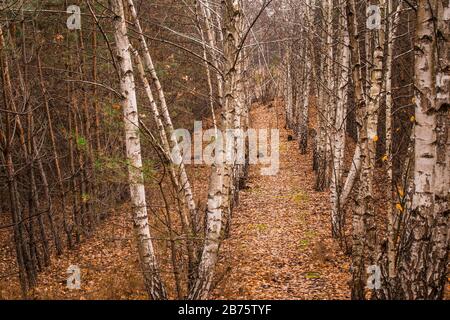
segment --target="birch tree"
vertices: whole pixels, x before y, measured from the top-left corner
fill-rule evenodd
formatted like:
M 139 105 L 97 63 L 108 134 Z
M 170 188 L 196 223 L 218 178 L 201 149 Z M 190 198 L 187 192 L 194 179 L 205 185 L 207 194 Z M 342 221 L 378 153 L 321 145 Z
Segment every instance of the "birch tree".
M 221 129 L 226 133 L 222 137 L 216 136 L 216 161 L 212 166 L 209 184 L 206 217 L 206 237 L 198 271 L 198 275 L 189 295 L 189 299 L 206 299 L 209 295 L 214 274 L 214 269 L 217 262 L 224 217 L 230 217 L 234 195 L 232 191 L 232 186 L 235 182 L 234 177 L 236 168 L 234 164 L 236 155 L 236 141 L 233 135 L 228 135 L 229 129 L 239 129 L 239 123 L 237 119 L 240 115 L 240 108 L 245 107 L 239 105 L 240 100 L 239 95 L 243 93 L 239 90 L 240 73 L 237 72 L 243 69 L 238 68 L 240 51 L 240 46 L 242 39 L 242 1 L 224 0 L 221 2 L 223 19 L 224 71 L 224 104 L 221 119 Z
M 117 49 L 117 54 L 120 71 L 120 86 L 122 97 L 121 105 L 122 104 L 125 127 L 125 139 L 129 181 L 132 209 L 132 216 L 134 229 L 137 242 L 141 268 L 143 273 L 146 287 L 148 293 L 151 298 L 157 300 L 166 298 L 166 292 L 160 278 L 148 222 L 147 205 L 145 194 L 144 179 L 142 171 L 142 163 L 141 148 L 139 132 L 139 120 L 131 55 L 131 48 L 127 33 L 127 29 L 122 0 L 110 0 L 111 10 L 115 13 L 114 22 L 114 36 Z
M 437 68 L 437 58 L 441 53 L 448 54 L 448 42 L 445 21 L 445 14 L 439 14 L 438 1 L 418 1 L 415 43 L 415 99 L 414 156 L 414 191 L 403 238 L 399 268 L 399 280 L 402 290 L 401 297 L 407 299 L 438 299 L 443 297 L 448 251 L 448 192 L 449 188 L 448 171 L 448 99 L 443 103 L 437 104 L 437 91 L 442 82 L 437 85 L 438 78 L 441 82 L 444 78 L 435 72 L 448 72 L 443 69 Z M 436 36 L 435 22 L 437 18 L 437 27 L 444 27 L 441 32 L 444 39 L 441 43 L 443 51 L 437 52 L 438 40 Z
M 155 69 L 140 22 L 134 4 L 132 0 L 128 0 L 128 5 L 138 32 L 140 45 L 143 52 L 145 65 L 150 74 L 156 89 L 160 103 L 163 122 L 166 128 L 170 145 L 174 154 L 174 157 L 180 160 L 177 165 L 179 172 L 179 185 L 182 189 L 185 198 L 185 202 L 189 209 L 191 222 L 189 223 L 188 219 L 184 219 L 188 227 L 192 226 L 195 234 L 196 232 L 195 227 L 198 223 L 198 214 L 193 196 L 192 188 L 186 172 L 184 162 L 182 161 L 183 157 L 176 137 L 174 134 L 174 127 L 170 115 L 165 96 L 161 83 Z
M 342 178 L 344 154 L 345 148 L 346 120 L 348 97 L 349 93 L 348 89 L 349 85 L 350 59 L 350 47 L 347 23 L 347 19 L 341 14 L 339 22 L 341 33 L 340 60 L 341 58 L 340 71 L 338 74 L 338 97 L 336 107 L 336 114 L 333 131 L 333 146 L 332 150 L 333 162 L 333 168 L 331 174 L 331 183 L 330 188 L 332 207 L 332 233 L 337 238 L 342 238 L 343 219 L 343 215 L 341 211 L 340 196 L 342 188 L 341 182 Z

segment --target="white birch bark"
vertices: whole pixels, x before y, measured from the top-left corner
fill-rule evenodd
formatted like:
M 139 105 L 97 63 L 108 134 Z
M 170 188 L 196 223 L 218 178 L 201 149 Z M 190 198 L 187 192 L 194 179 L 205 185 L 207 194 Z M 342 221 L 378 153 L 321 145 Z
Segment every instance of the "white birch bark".
M 370 74 L 370 88 L 368 94 L 368 103 L 361 133 L 361 158 L 362 166 L 360 176 L 360 187 L 358 197 L 357 206 L 355 212 L 360 215 L 362 212 L 364 224 L 364 232 L 362 236 L 364 246 L 367 251 L 367 262 L 369 266 L 376 265 L 378 258 L 378 252 L 374 201 L 373 180 L 375 166 L 376 146 L 378 139 L 377 131 L 378 121 L 378 111 L 380 103 L 383 75 L 384 45 L 383 23 L 380 28 L 373 36 L 374 47 L 373 58 L 373 63 Z M 378 2 L 380 7 L 384 8 L 384 0 Z M 372 294 L 378 294 L 374 290 Z M 362 295 L 361 299 L 365 298 Z
M 342 209 L 347 203 L 348 198 L 352 191 L 356 180 L 359 175 L 361 167 L 361 150 L 360 145 L 361 144 L 357 143 L 352 160 L 351 166 L 343 187 L 342 191 L 340 195 L 339 204 Z
M 220 69 L 220 56 L 218 52 L 219 50 L 216 39 L 217 35 L 214 26 L 212 18 L 210 4 L 209 0 L 205 0 L 201 1 L 197 0 L 200 4 L 201 10 L 205 19 L 206 34 L 211 57 L 212 57 L 212 63 L 216 70 L 218 97 L 220 107 L 224 106 L 223 105 L 223 79 L 219 71 Z
M 233 196 L 231 193 L 235 167 L 226 162 L 227 158 L 233 160 L 227 149 L 226 151 L 227 139 L 231 138 L 231 148 L 235 148 L 235 139 L 224 134 L 222 139 L 224 148 L 215 151 L 220 153 L 219 159 L 219 163 L 215 163 L 212 167 L 209 186 L 207 209 L 207 229 L 203 252 L 201 258 L 199 265 L 197 278 L 189 294 L 189 299 L 207 299 L 209 295 L 215 267 L 217 261 L 223 226 L 223 221 L 225 217 L 230 217 L 231 203 Z M 224 106 L 222 116 L 222 127 L 225 131 L 232 128 L 237 125 L 239 109 L 239 75 L 235 74 L 240 70 L 236 63 L 240 63 L 238 55 L 238 46 L 240 42 L 240 38 L 242 10 L 240 1 L 224 0 L 220 3 L 222 4 L 224 27 L 223 37 L 224 41 L 224 54 L 225 58 L 224 69 Z
M 347 0 L 346 5 L 346 12 L 348 23 L 350 42 L 352 76 L 355 93 L 356 114 L 357 113 L 356 119 L 358 128 L 358 144 L 354 155 L 360 155 L 359 159 L 353 164 L 355 174 L 348 176 L 346 183 L 352 186 L 357 176 L 358 166 L 362 166 L 363 158 L 363 148 L 367 132 L 364 119 L 366 111 L 366 104 L 363 92 L 362 75 L 361 68 L 358 27 L 355 0 Z M 353 210 L 352 221 L 352 299 L 364 299 L 364 290 L 365 286 L 364 277 L 366 271 L 364 267 L 364 237 L 365 233 L 364 226 L 364 211 L 361 204 L 362 200 L 359 196 L 356 199 L 356 210 Z M 361 190 L 356 190 L 358 195 L 361 194 Z M 343 190 L 351 190 L 345 186 Z
M 144 56 L 144 62 L 150 74 L 157 91 L 164 123 L 172 149 L 177 159 L 182 159 L 181 151 L 179 147 L 178 142 L 174 134 L 174 129 L 166 101 L 164 92 L 156 72 L 146 41 L 133 1 L 134 0 L 127 0 L 129 8 L 133 18 L 135 26 L 139 35 L 139 40 Z M 186 172 L 186 168 L 182 160 L 181 163 L 177 165 L 179 172 L 180 186 L 181 186 L 191 217 L 191 224 L 189 224 L 193 229 L 194 234 L 197 232 L 196 227 L 199 223 L 199 219 L 197 210 L 193 195 L 192 188 Z
M 320 80 L 322 83 L 318 87 L 318 98 L 317 115 L 318 129 L 316 141 L 316 162 L 315 160 L 316 173 L 315 190 L 322 191 L 326 188 L 327 160 L 328 138 L 328 133 L 329 129 L 328 124 L 328 113 L 329 93 L 328 84 L 330 72 L 329 65 L 331 64 L 329 46 L 332 40 L 330 35 L 332 28 L 329 21 L 330 12 L 329 1 L 322 2 L 324 14 L 324 19 L 327 25 L 326 28 L 323 28 L 321 36 L 325 41 L 324 49 L 326 52 L 321 60 L 320 70 L 318 74 L 322 75 Z
M 222 192 L 224 164 L 212 164 L 208 194 L 206 217 L 207 217 L 206 228 L 207 228 L 205 241 L 201 259 L 199 265 L 197 277 L 190 291 L 188 298 L 192 300 L 203 299 L 207 299 L 209 295 L 210 290 L 214 274 L 214 269 L 217 262 L 222 228 L 222 216 L 223 212 L 222 207 L 223 192 Z M 223 151 L 221 156 L 224 156 Z
M 436 87 L 436 103 L 435 107 L 436 113 L 436 164 L 434 170 L 434 222 L 431 237 L 431 251 L 428 258 L 431 262 L 427 276 L 428 282 L 428 298 L 434 299 L 438 299 L 442 298 L 445 288 L 446 282 L 445 276 L 448 262 L 449 244 L 449 217 L 450 210 L 449 206 L 450 198 L 450 137 L 449 133 L 450 121 L 449 113 L 450 107 L 450 0 L 438 1 L 437 6 L 437 44 Z
M 291 129 L 293 126 L 293 111 L 294 113 L 293 106 L 293 98 L 292 75 L 291 54 L 292 56 L 291 50 L 292 50 L 290 46 L 287 47 L 286 60 L 286 77 L 285 86 L 286 84 L 285 91 L 286 96 L 285 100 L 287 113 L 286 118 L 286 120 L 287 128 Z
M 360 132 L 362 128 L 362 116 L 365 112 L 366 104 L 362 81 L 362 75 L 360 55 L 359 39 L 358 26 L 356 16 L 356 8 L 354 0 L 347 0 L 346 7 L 346 12 L 350 38 L 351 60 L 352 79 L 355 93 L 356 116 L 358 139 L 354 153 L 350 170 L 345 182 L 341 196 L 340 203 L 342 208 L 346 203 L 355 183 L 359 176 L 361 168 L 361 149 Z
M 141 147 L 139 133 L 139 117 L 138 113 L 134 77 L 129 42 L 122 0 L 110 0 L 111 8 L 115 14 L 114 21 L 114 33 L 120 71 L 120 85 L 121 93 L 123 97 L 121 103 L 123 108 L 125 132 L 126 155 L 128 164 L 128 176 L 130 188 L 130 194 L 132 206 L 132 216 L 135 234 L 137 242 L 141 267 L 143 272 L 145 285 L 148 293 L 151 298 L 157 300 L 166 298 L 166 292 L 160 278 L 149 227 L 143 174 L 142 169 Z
M 411 231 L 412 241 L 409 261 L 405 261 L 404 272 L 408 272 L 411 287 L 404 287 L 407 298 L 426 298 L 426 280 L 420 277 L 421 270 L 426 268 L 426 253 L 428 233 L 427 228 L 430 219 L 433 215 L 434 191 L 434 170 L 436 163 L 436 134 L 435 130 L 436 122 L 436 113 L 431 112 L 435 105 L 435 98 L 436 94 L 434 86 L 435 80 L 435 59 L 434 52 L 436 44 L 433 28 L 433 11 L 436 7 L 436 0 L 431 0 L 429 6 L 427 1 L 420 1 L 417 13 L 415 62 L 415 101 L 416 105 L 415 112 L 416 125 L 414 129 L 415 151 L 414 183 L 415 187 L 411 211 L 411 218 L 415 223 Z
M 342 30 L 342 42 L 343 44 L 340 49 L 341 51 L 341 72 L 338 73 L 338 98 L 333 136 L 333 166 L 330 189 L 332 206 L 332 232 L 333 236 L 338 238 L 342 237 L 343 218 L 339 201 L 342 187 L 341 184 L 345 146 L 346 124 L 346 118 L 348 98 L 348 91 L 350 64 L 350 48 L 349 37 L 345 19 L 341 15 L 340 23 Z
M 436 1 L 430 1 L 431 6 L 425 1 L 419 1 L 417 14 L 415 62 L 415 101 L 416 105 L 415 112 L 415 118 L 416 122 L 414 130 L 415 150 L 414 183 L 414 192 L 411 211 L 411 237 L 411 244 L 407 253 L 410 258 L 404 257 L 400 278 L 406 280 L 401 283 L 407 299 L 426 298 L 426 281 L 423 277 L 423 269 L 426 270 L 427 253 L 429 232 L 428 230 L 429 220 L 433 215 L 434 189 L 434 168 L 436 164 L 436 151 L 435 147 L 436 137 L 435 127 L 436 123 L 436 114 L 430 111 L 434 108 L 435 97 L 434 78 L 435 57 L 434 52 L 436 43 L 433 29 L 432 12 L 436 7 Z
M 363 150 L 367 153 L 363 156 L 361 177 L 360 181 L 363 186 L 364 193 L 362 196 L 364 200 L 367 243 L 367 249 L 371 254 L 372 260 L 376 253 L 376 235 L 375 214 L 373 194 L 373 178 L 375 166 L 376 146 L 378 139 L 377 131 L 378 121 L 378 110 L 380 106 L 380 100 L 382 81 L 383 49 L 379 45 L 375 50 L 374 55 L 374 64 L 371 73 L 371 85 L 369 95 L 369 99 L 367 107 L 367 131 L 365 139 L 365 147 Z M 373 264 L 375 261 L 371 261 Z
M 308 120 L 311 88 L 312 84 L 312 76 L 311 78 L 312 70 L 312 66 L 311 59 L 307 58 L 308 54 L 314 55 L 312 45 L 309 45 L 308 33 L 306 31 L 304 34 L 306 43 L 305 44 L 305 71 L 303 87 L 304 88 L 303 97 L 301 98 L 300 109 L 298 113 L 298 140 L 300 152 L 302 154 L 306 154 L 307 150 L 308 138 Z M 307 29 L 310 28 L 310 8 L 311 1 L 307 0 L 305 8 L 303 11 L 303 19 Z M 301 93 L 297 94 L 300 95 Z
M 333 161 L 332 152 L 333 147 L 332 144 L 332 134 L 335 115 L 336 95 L 335 97 L 336 90 L 334 72 L 334 60 L 335 52 L 333 44 L 333 36 L 334 32 L 333 23 L 333 0 L 327 0 L 326 8 L 327 34 L 327 71 L 325 84 L 327 87 L 327 103 L 325 107 L 325 115 L 326 123 L 325 127 L 326 131 L 325 165 L 325 188 L 330 185 Z
M 436 74 L 438 63 L 437 58 L 441 52 L 437 50 L 437 42 L 435 28 L 435 21 L 437 17 L 439 28 L 439 17 L 437 0 L 418 1 L 415 43 L 415 119 L 416 123 L 414 129 L 415 151 L 414 158 L 414 193 L 405 228 L 403 252 L 400 258 L 398 275 L 400 284 L 403 292 L 401 298 L 410 299 L 442 299 L 445 286 L 448 255 L 448 192 L 449 188 L 448 175 L 448 145 L 448 105 L 442 110 L 443 105 L 438 106 L 437 91 L 440 90 Z

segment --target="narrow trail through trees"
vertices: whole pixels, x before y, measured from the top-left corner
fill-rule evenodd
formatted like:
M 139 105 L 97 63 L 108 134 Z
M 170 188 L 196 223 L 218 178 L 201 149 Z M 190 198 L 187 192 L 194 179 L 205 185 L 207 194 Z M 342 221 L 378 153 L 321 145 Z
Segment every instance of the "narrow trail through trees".
M 0 299 L 152 299 L 157 300 L 260 299 L 449 300 L 450 206 L 450 0 L 301 0 L 218 0 L 170 1 L 104 0 L 88 1 L 0 1 Z M 276 153 L 267 154 L 267 140 L 271 143 Z
M 349 268 L 350 260 L 343 253 L 331 237 L 330 209 L 329 198 L 326 192 L 314 192 L 314 174 L 312 168 L 312 147 L 309 145 L 307 154 L 301 155 L 298 148 L 298 141 L 294 139 L 288 142 L 288 136 L 294 134 L 284 128 L 284 115 L 282 105 L 259 106 L 251 111 L 252 128 L 276 128 L 278 123 L 280 131 L 280 170 L 277 176 L 261 176 L 259 166 L 251 166 L 247 189 L 241 190 L 239 203 L 233 214 L 230 238 L 224 241 L 221 251 L 220 273 L 223 278 L 214 291 L 214 298 L 219 299 L 346 299 L 350 298 L 348 283 L 350 279 Z
M 219 263 L 216 270 L 215 288 L 210 298 L 217 299 L 349 299 L 350 261 L 331 237 L 330 206 L 328 192 L 315 192 L 314 187 L 314 173 L 312 169 L 312 149 L 311 142 L 306 155 L 300 155 L 297 139 L 288 141 L 288 136 L 294 134 L 289 130 L 284 129 L 284 109 L 280 101 L 265 105 L 255 104 L 251 111 L 251 129 L 280 129 L 280 169 L 277 175 L 263 177 L 260 171 L 261 165 L 251 165 L 247 187 L 241 191 L 239 203 L 233 213 L 230 235 L 222 244 Z M 81 244 L 76 250 L 67 252 L 52 262 L 51 266 L 40 275 L 38 283 L 31 294 L 33 299 L 145 299 L 146 295 L 137 259 L 136 249 L 132 239 L 132 230 L 126 207 L 119 209 L 100 225 L 96 234 Z M 81 267 L 81 290 L 69 290 L 66 286 L 66 267 L 75 263 Z M 205 172 L 194 179 L 195 184 L 204 184 L 208 176 Z M 171 271 L 163 267 L 162 274 L 164 278 L 171 277 Z M 159 256 L 161 262 L 169 257 Z M 9 290 L 18 294 L 19 290 Z M 315 123 L 313 116 L 310 123 Z

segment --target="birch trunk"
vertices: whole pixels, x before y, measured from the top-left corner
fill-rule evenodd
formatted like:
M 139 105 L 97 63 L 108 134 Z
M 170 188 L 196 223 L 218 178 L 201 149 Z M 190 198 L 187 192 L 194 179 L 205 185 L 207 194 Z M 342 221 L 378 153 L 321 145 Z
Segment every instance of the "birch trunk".
M 326 28 L 324 28 L 325 49 L 326 53 L 324 54 L 322 70 L 323 75 L 322 82 L 322 93 L 319 97 L 318 119 L 319 125 L 319 129 L 317 143 L 317 168 L 315 188 L 318 191 L 323 191 L 329 184 L 328 175 L 330 171 L 328 167 L 330 159 L 331 141 L 329 132 L 331 128 L 329 124 L 330 118 L 330 106 L 333 102 L 332 91 L 333 61 L 333 56 L 332 33 L 333 33 L 332 18 L 333 4 L 331 0 L 326 0 L 323 5 L 324 15 L 324 20 L 326 24 Z
M 213 65 L 216 70 L 217 83 L 218 97 L 218 101 L 221 108 L 223 105 L 223 79 L 219 71 L 220 69 L 220 65 L 219 61 L 220 61 L 219 49 L 217 43 L 216 36 L 217 36 L 216 32 L 211 15 L 211 11 L 210 4 L 209 0 L 205 0 L 201 2 L 199 1 L 205 20 L 206 32 L 208 44 L 211 52 L 212 61 Z
M 448 44 L 438 51 L 438 44 L 435 29 L 435 20 L 438 20 L 438 28 L 443 25 L 445 31 L 444 15 L 439 14 L 436 0 L 418 2 L 415 47 L 415 115 L 416 123 L 414 129 L 415 146 L 414 181 L 414 193 L 405 228 L 404 242 L 400 259 L 398 276 L 402 292 L 401 298 L 410 299 L 442 299 L 444 291 L 448 254 L 448 192 L 449 188 L 448 171 L 448 102 L 438 105 L 439 101 L 437 93 L 441 88 L 436 71 L 441 73 L 437 59 L 442 52 L 448 53 Z
M 217 154 L 219 152 L 218 161 L 212 165 L 212 168 L 209 185 L 207 208 L 206 212 L 207 218 L 207 229 L 204 247 L 199 265 L 197 278 L 189 294 L 189 299 L 207 299 L 209 295 L 214 274 L 214 271 L 218 256 L 224 217 L 230 217 L 230 202 L 233 196 L 230 194 L 232 179 L 235 169 L 233 165 L 226 163 L 227 158 L 233 160 L 226 146 L 229 138 L 233 139 L 231 148 L 234 148 L 235 140 L 225 134 L 219 144 L 223 144 L 224 148 L 215 149 Z M 241 16 L 242 14 L 240 1 L 224 0 L 220 3 L 222 4 L 224 27 L 223 31 L 225 64 L 224 65 L 224 106 L 222 116 L 222 127 L 226 133 L 226 129 L 232 129 L 237 120 L 239 92 L 237 75 L 236 73 L 241 69 L 236 66 L 239 58 L 238 46 L 241 40 L 239 33 L 241 26 Z M 216 142 L 220 138 L 216 136 Z
M 417 15 L 415 53 L 415 116 L 416 122 L 414 130 L 415 149 L 414 182 L 414 193 L 408 226 L 405 227 L 410 239 L 407 250 L 401 258 L 401 264 L 399 274 L 401 285 L 406 299 L 424 299 L 428 296 L 427 283 L 427 252 L 429 248 L 430 227 L 432 222 L 434 198 L 434 170 L 436 163 L 436 150 L 435 146 L 436 138 L 435 128 L 436 124 L 436 115 L 433 111 L 435 104 L 435 56 L 436 41 L 433 29 L 433 12 L 436 8 L 436 1 L 419 1 Z
M 293 98 L 292 75 L 291 54 L 291 49 L 288 45 L 286 57 L 286 72 L 285 91 L 286 99 L 285 97 L 286 109 L 286 126 L 288 129 L 292 129 L 293 109 Z
M 123 97 L 121 102 L 123 109 L 125 128 L 126 155 L 128 163 L 128 173 L 132 206 L 132 215 L 135 234 L 137 242 L 141 267 L 144 277 L 146 288 L 149 295 L 152 299 L 158 300 L 166 298 L 166 292 L 159 275 L 157 264 L 150 233 L 148 218 L 142 169 L 141 147 L 139 133 L 139 119 L 137 105 L 132 63 L 128 36 L 122 0 L 110 0 L 111 9 L 115 13 L 114 22 L 114 33 L 120 70 L 120 85 L 121 93 Z
M 441 298 L 444 292 L 446 279 L 445 275 L 448 262 L 449 244 L 449 217 L 450 209 L 449 205 L 450 199 L 450 136 L 449 132 L 450 124 L 450 117 L 449 113 L 450 107 L 450 0 L 438 1 L 438 7 L 437 12 L 438 20 L 437 57 L 436 106 L 436 149 L 435 186 L 435 203 L 434 211 L 435 227 L 432 231 L 431 239 L 432 245 L 432 250 L 430 254 L 431 265 L 431 269 L 428 274 L 429 280 L 432 290 L 428 292 L 429 298 Z
M 342 187 L 341 184 L 345 146 L 346 122 L 346 116 L 347 110 L 349 77 L 350 63 L 350 55 L 348 30 L 346 26 L 346 19 L 342 16 L 340 20 L 342 31 L 341 61 L 341 71 L 338 78 L 339 79 L 338 98 L 335 123 L 334 122 L 333 149 L 333 167 L 330 187 L 332 207 L 332 235 L 337 238 L 342 238 L 343 234 L 343 217 L 339 201 Z
M 352 192 L 354 186 L 361 169 L 361 150 L 360 145 L 361 144 L 357 143 L 352 160 L 351 166 L 340 195 L 339 203 L 341 208 L 342 208 L 346 205 L 351 192 Z
M 218 257 L 222 228 L 222 217 L 223 213 L 222 206 L 223 193 L 222 189 L 223 181 L 223 164 L 215 164 L 212 165 L 209 185 L 207 205 L 206 216 L 207 220 L 206 225 L 206 237 L 197 275 L 197 279 L 192 287 L 188 298 L 192 300 L 203 299 L 207 299 L 209 295 L 210 290 L 214 274 L 214 270 Z
M 139 40 L 144 56 L 144 62 L 151 76 L 157 91 L 163 118 L 163 119 L 172 149 L 178 159 L 182 159 L 181 151 L 178 145 L 178 141 L 174 134 L 174 129 L 166 101 L 163 89 L 156 72 L 145 38 L 136 9 L 132 0 L 127 0 L 129 8 L 133 18 L 139 36 Z M 180 185 L 182 188 L 186 203 L 190 212 L 191 220 L 189 225 L 194 233 L 195 234 L 198 232 L 197 227 L 199 224 L 199 217 L 194 199 L 191 185 L 187 175 L 184 163 L 182 162 L 177 166 L 180 173 L 179 172 Z
M 342 207 L 346 204 L 349 196 L 359 176 L 361 168 L 361 149 L 360 132 L 362 128 L 362 115 L 365 113 L 366 103 L 363 90 L 360 52 L 358 26 L 356 12 L 356 8 L 354 0 L 347 0 L 346 5 L 346 11 L 350 40 L 351 62 L 352 78 L 355 94 L 356 119 L 357 125 L 358 141 L 354 153 L 350 170 L 345 182 L 341 196 L 340 203 Z
M 301 108 L 299 116 L 300 120 L 299 131 L 299 148 L 301 154 L 307 154 L 308 138 L 308 127 L 309 117 L 310 97 L 309 99 L 311 84 L 310 75 L 307 75 L 307 81 L 305 93 L 305 97 L 302 104 L 301 103 Z M 308 70 L 311 72 L 311 69 Z
M 378 116 L 378 111 L 380 104 L 380 99 L 383 76 L 384 44 L 384 40 L 383 25 L 373 37 L 376 44 L 374 49 L 373 58 L 373 63 L 370 75 L 370 87 L 367 108 L 362 129 L 360 133 L 361 139 L 361 161 L 362 165 L 360 177 L 360 186 L 355 214 L 363 217 L 364 231 L 361 240 L 367 253 L 368 265 L 371 266 L 377 263 L 378 253 L 376 230 L 375 211 L 373 193 L 373 178 L 375 166 L 376 148 L 376 144 L 379 138 L 377 134 Z M 364 290 L 357 293 L 360 294 L 354 298 L 364 299 Z M 358 258 L 363 260 L 362 265 L 364 265 L 365 256 Z M 379 5 L 383 7 L 384 2 L 380 0 Z
M 351 168 L 355 167 L 355 174 L 358 168 L 358 164 L 362 166 L 363 158 L 363 142 L 366 134 L 363 115 L 366 113 L 366 105 L 363 92 L 362 77 L 360 57 L 358 26 L 356 12 L 355 0 L 347 0 L 346 7 L 346 12 L 348 23 L 350 42 L 351 58 L 352 76 L 355 93 L 355 102 L 357 115 L 356 119 L 358 128 L 358 145 L 355 151 L 355 155 L 360 154 L 359 158 Z M 364 265 L 364 237 L 365 233 L 364 226 L 364 212 L 361 205 L 362 198 L 356 198 L 356 207 L 358 210 L 353 210 L 352 222 L 352 299 L 364 299 L 364 286 L 365 288 L 364 277 L 365 272 Z M 354 180 L 358 175 L 348 175 L 347 181 L 352 181 L 351 185 L 354 185 Z M 357 190 L 359 195 L 362 190 Z M 353 176 L 353 180 L 348 179 Z
M 379 139 L 377 134 L 378 120 L 378 110 L 380 106 L 380 99 L 383 75 L 382 76 L 383 62 L 383 49 L 380 44 L 375 50 L 373 59 L 374 63 L 371 73 L 371 84 L 369 96 L 369 102 L 367 108 L 367 132 L 365 142 L 365 147 L 363 150 L 367 153 L 363 156 L 361 177 L 360 181 L 364 189 L 363 194 L 365 210 L 366 236 L 367 241 L 366 246 L 369 253 L 369 262 L 371 265 L 375 264 L 376 256 L 376 232 L 375 213 L 373 193 L 373 181 L 376 158 L 376 144 Z
M 171 159 L 170 146 L 167 138 L 166 131 L 164 126 L 157 106 L 149 83 L 145 75 L 144 67 L 140 56 L 137 50 L 131 49 L 132 52 L 135 57 L 135 61 L 140 79 L 144 86 L 145 91 L 150 104 L 150 107 L 153 118 L 157 126 L 161 141 L 162 141 L 162 148 L 167 159 Z M 182 212 L 185 204 L 184 199 L 180 197 L 180 190 L 181 190 L 179 177 L 174 166 L 169 166 L 168 170 L 169 170 L 171 181 L 175 189 L 174 196 L 180 211 L 181 222 L 183 231 L 186 235 L 192 233 L 189 229 L 190 224 L 189 217 Z M 189 268 L 188 275 L 189 281 L 192 281 L 197 260 L 195 256 L 194 249 L 195 249 L 191 240 L 186 243 L 186 249 L 188 253 L 188 262 Z
M 240 0 L 222 0 L 224 29 L 223 30 L 224 44 L 223 42 L 225 59 L 224 66 L 224 110 L 222 118 L 224 130 L 225 162 L 223 173 L 223 183 L 222 190 L 223 194 L 222 205 L 224 223 L 229 223 L 225 220 L 230 220 L 236 194 L 234 188 L 237 168 L 236 163 L 236 153 L 237 141 L 234 133 L 234 129 L 240 129 L 240 111 L 242 106 L 240 104 L 242 100 L 240 87 L 241 79 L 241 66 L 242 60 L 239 46 L 241 41 L 242 29 L 242 4 Z
M 305 66 L 305 70 L 306 72 L 304 82 L 304 89 L 303 96 L 299 105 L 300 109 L 298 113 L 298 140 L 300 152 L 302 154 L 307 154 L 308 134 L 308 115 L 310 100 L 311 83 L 312 65 L 310 59 L 306 59 Z M 309 27 L 309 7 L 310 1 L 308 0 L 306 4 L 307 6 L 304 15 L 305 22 Z M 312 52 L 312 48 L 308 45 L 306 45 L 305 50 L 306 54 L 310 51 Z
M 325 177 L 324 181 L 325 183 L 325 187 L 329 187 L 331 180 L 333 160 L 332 152 L 333 154 L 332 138 L 335 115 L 336 97 L 336 92 L 334 62 L 334 58 L 337 53 L 334 48 L 333 41 L 333 36 L 335 35 L 333 25 L 333 13 L 334 5 L 333 0 L 327 0 L 326 8 L 327 30 L 327 65 L 326 74 L 327 100 L 324 117 L 326 122 L 326 137 L 325 160 L 325 172 L 324 170 Z

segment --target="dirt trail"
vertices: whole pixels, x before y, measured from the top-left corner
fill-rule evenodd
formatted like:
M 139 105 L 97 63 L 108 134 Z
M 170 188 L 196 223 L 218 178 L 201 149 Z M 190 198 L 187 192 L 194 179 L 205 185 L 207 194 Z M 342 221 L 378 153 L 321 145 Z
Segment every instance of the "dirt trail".
M 299 155 L 297 140 L 288 141 L 288 135 L 293 133 L 284 129 L 284 116 L 278 114 L 280 133 L 280 172 L 274 176 L 261 176 L 259 166 L 251 166 L 247 189 L 241 191 L 239 205 L 234 211 L 230 237 L 222 246 L 220 266 L 218 272 L 219 283 L 214 292 L 214 298 L 219 299 L 348 299 L 350 291 L 347 282 L 349 278 L 349 261 L 330 236 L 329 205 L 329 195 L 325 192 L 315 192 L 313 188 L 314 182 L 314 174 L 312 170 L 312 150 L 310 146 L 306 155 Z M 275 128 L 277 124 L 274 107 L 261 106 L 252 110 L 252 128 Z M 283 109 L 278 105 L 279 112 Z
M 277 176 L 260 176 L 260 166 L 251 166 L 247 189 L 240 192 L 240 203 L 233 214 L 231 237 L 224 242 L 221 248 L 221 256 L 216 274 L 217 285 L 211 298 L 217 299 L 348 299 L 349 261 L 330 237 L 329 196 L 326 192 L 318 193 L 313 190 L 314 177 L 310 147 L 307 155 L 299 155 L 297 141 L 288 141 L 288 135 L 292 133 L 284 129 L 284 118 L 281 105 L 271 106 L 255 106 L 251 111 L 253 128 L 280 128 L 280 170 Z M 85 241 L 75 250 L 66 252 L 58 258 L 53 259 L 51 266 L 39 275 L 38 285 L 29 296 L 35 299 L 147 299 L 137 259 L 136 247 L 133 240 L 132 225 L 128 213 L 130 209 L 125 206 L 116 210 L 99 227 L 93 236 Z M 66 289 L 67 267 L 76 263 L 82 270 L 82 286 L 80 290 L 70 290 Z M 20 298 L 17 278 L 0 280 L 0 298 L 9 299 Z M 195 170 L 196 197 L 205 199 L 209 171 L 204 166 Z M 162 266 L 169 266 L 167 251 L 161 251 L 158 259 Z M 167 281 L 171 276 L 170 269 L 164 269 L 163 275 Z M 277 123 L 276 110 L 280 112 Z

